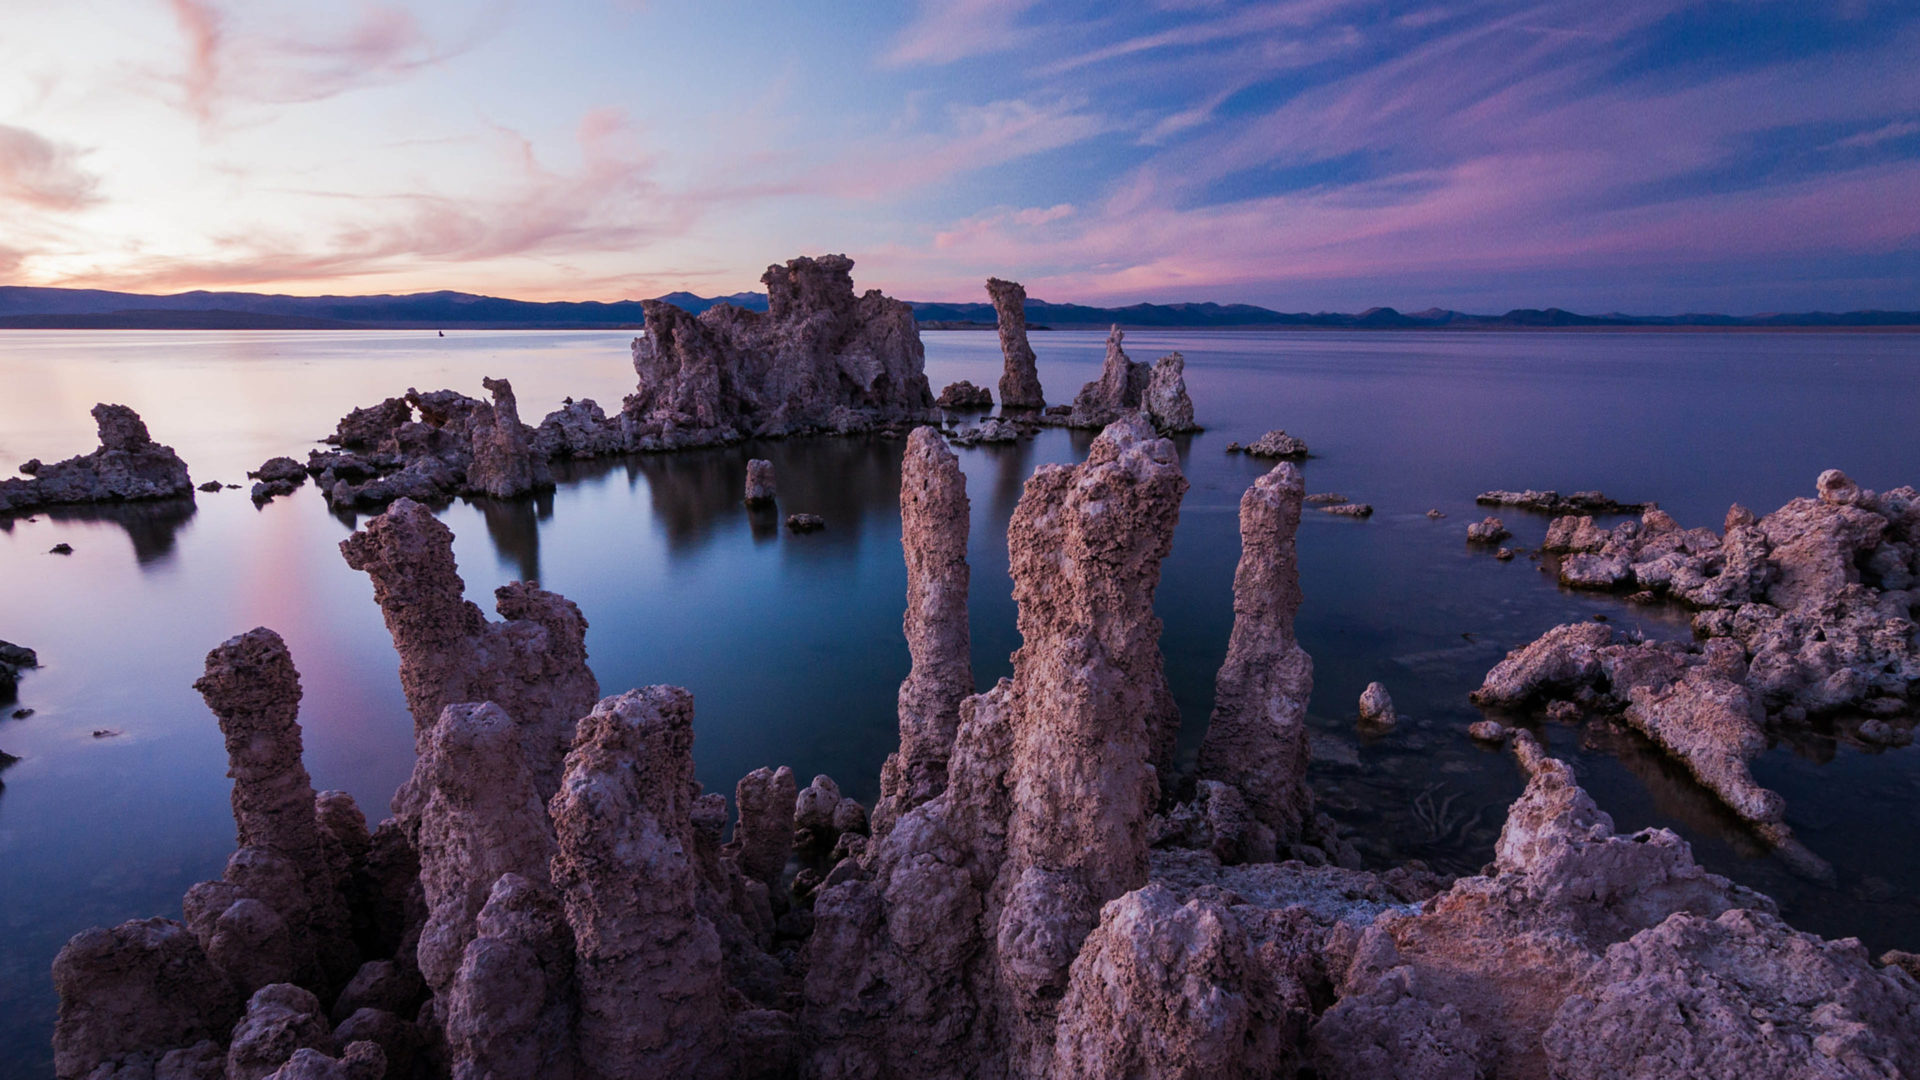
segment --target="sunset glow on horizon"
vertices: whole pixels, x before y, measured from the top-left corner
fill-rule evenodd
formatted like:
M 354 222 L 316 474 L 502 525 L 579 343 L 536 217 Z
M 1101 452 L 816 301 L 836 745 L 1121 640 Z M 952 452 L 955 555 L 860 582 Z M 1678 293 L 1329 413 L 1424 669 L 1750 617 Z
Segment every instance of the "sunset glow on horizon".
M 0 284 L 169 292 L 197 289 L 346 294 L 456 290 L 529 299 L 609 300 L 755 289 L 764 266 L 802 253 L 848 252 L 858 284 L 915 300 L 980 300 L 987 275 L 1012 276 L 1053 302 L 1242 301 L 1290 311 L 1545 306 L 1647 312 L 1920 308 L 1920 10 L 1896 0 L 1578 3 L 1163 0 L 1140 7 L 994 0 L 898 5 L 678 5 L 618 0 L 294 4 L 231 0 L 77 0 L 8 6 L 0 84 Z

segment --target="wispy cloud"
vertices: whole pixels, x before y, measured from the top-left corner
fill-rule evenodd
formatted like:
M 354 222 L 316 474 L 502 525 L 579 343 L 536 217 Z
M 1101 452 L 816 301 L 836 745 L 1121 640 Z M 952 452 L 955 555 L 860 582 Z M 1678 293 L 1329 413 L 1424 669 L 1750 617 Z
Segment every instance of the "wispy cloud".
M 1855 134 L 1835 141 L 1829 146 L 1839 149 L 1866 149 L 1909 137 L 1920 133 L 1920 120 L 1896 120 L 1877 128 Z
M 942 65 L 975 56 L 1007 50 L 1022 41 L 1018 25 L 1021 16 L 1035 5 L 1035 0 L 922 0 L 916 19 L 899 34 L 884 60 L 893 67 L 921 64 Z
M 98 202 L 99 178 L 80 166 L 81 151 L 20 127 L 0 125 L 0 198 L 38 209 L 63 212 L 79 210 Z
M 449 42 L 435 42 L 413 14 L 403 8 L 384 4 L 365 5 L 340 27 L 263 25 L 259 11 L 211 0 L 167 0 L 185 43 L 184 68 L 175 78 L 184 106 L 203 123 L 215 121 L 230 106 L 241 103 L 284 104 L 319 100 L 359 87 L 398 79 L 439 64 L 466 51 L 487 33 L 494 14 L 483 7 L 473 25 Z

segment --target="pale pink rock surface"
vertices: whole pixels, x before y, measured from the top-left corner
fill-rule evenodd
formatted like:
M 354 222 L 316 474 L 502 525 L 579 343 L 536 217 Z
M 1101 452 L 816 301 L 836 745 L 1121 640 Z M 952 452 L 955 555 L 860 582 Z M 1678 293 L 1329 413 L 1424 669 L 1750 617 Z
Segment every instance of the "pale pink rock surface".
M 921 427 L 910 435 L 902 467 L 901 506 L 903 548 L 907 571 L 907 604 L 902 626 L 913 665 L 898 692 L 900 747 L 883 766 L 881 796 L 874 813 L 874 833 L 883 835 L 900 815 L 939 794 L 946 787 L 948 764 L 962 701 L 974 692 L 967 604 L 970 573 L 966 555 L 971 515 L 965 480 L 956 457 L 932 427 Z
M 753 459 L 748 462 L 744 492 L 744 499 L 749 504 L 761 504 L 773 502 L 777 496 L 777 489 L 772 462 L 764 459 Z
M 445 1020 L 447 1054 L 453 1080 L 481 1080 L 485 1078 L 538 1077 L 542 1080 L 569 1080 L 576 1067 L 571 1029 L 576 1017 L 574 938 L 558 895 L 544 882 L 508 872 L 496 880 L 474 922 L 475 936 L 467 944 L 448 993 Z
M 1184 434 L 1202 430 L 1195 420 L 1194 407 L 1184 380 L 1184 355 L 1176 351 L 1163 356 L 1154 363 L 1149 380 L 1142 396 L 1142 403 L 1156 429 L 1165 434 Z
M 452 550 L 452 532 L 424 506 L 403 498 L 340 544 L 348 565 L 368 573 L 400 659 L 401 683 L 414 719 L 417 750 L 448 704 L 485 701 L 498 705 L 519 726 L 528 764 L 543 798 L 556 790 L 563 761 L 572 741 L 575 722 L 593 707 L 599 685 L 586 663 L 585 620 L 575 603 L 528 583 L 515 583 L 496 590 L 497 608 L 505 623 L 489 622 L 477 606 L 466 600 Z M 405 817 L 406 789 L 396 796 L 396 812 Z
M 1004 359 L 1004 371 L 998 385 L 1002 407 L 1020 409 L 1040 409 L 1046 405 L 1037 372 L 1036 357 L 1028 341 L 1024 306 L 1026 297 L 1025 288 L 1016 282 L 990 277 L 986 286 L 996 313 L 999 337 Z
M 1645 1080 L 1681 1076 L 1712 1080 L 1810 1080 L 1833 1077 L 1893 1078 L 1920 1075 L 1920 985 L 1903 970 L 1874 968 L 1857 939 L 1830 941 L 1795 931 L 1767 912 L 1733 909 L 1714 918 L 1679 913 L 1611 948 L 1559 1008 L 1543 1039 L 1555 1080 Z
M 1312 689 L 1313 662 L 1294 636 L 1294 619 L 1302 600 L 1295 540 L 1305 487 L 1297 466 L 1283 462 L 1260 478 L 1244 495 L 1240 505 L 1241 557 L 1234 577 L 1234 623 L 1225 660 L 1216 678 L 1215 704 L 1199 757 L 1199 775 L 1229 784 L 1240 791 L 1255 816 L 1284 844 L 1302 838 L 1312 817 L 1312 796 L 1306 780 L 1309 751 L 1304 717 Z
M 580 1011 L 574 1038 L 584 1080 L 637 1076 L 726 1077 L 731 1071 L 720 938 L 713 924 L 696 910 L 700 884 L 694 865 L 691 808 L 699 793 L 692 766 L 692 698 L 678 687 L 655 686 L 602 700 L 581 722 L 562 785 L 549 806 L 560 844 L 551 870 L 577 941 L 576 985 Z
M 475 931 L 474 922 L 501 875 L 511 873 L 543 883 L 556 850 L 554 830 L 514 721 L 495 704 L 450 704 L 428 733 L 409 785 L 416 797 L 415 838 L 428 916 L 417 946 L 418 969 L 435 995 L 446 995 Z

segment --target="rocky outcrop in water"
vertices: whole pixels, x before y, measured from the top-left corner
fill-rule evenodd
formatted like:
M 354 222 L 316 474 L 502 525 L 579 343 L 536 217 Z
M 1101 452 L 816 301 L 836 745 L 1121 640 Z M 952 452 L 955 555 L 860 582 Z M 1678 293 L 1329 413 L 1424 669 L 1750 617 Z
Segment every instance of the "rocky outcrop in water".
M 194 487 L 186 465 L 170 447 L 154 443 L 139 415 L 125 405 L 98 404 L 92 409 L 101 445 L 94 452 L 43 466 L 36 461 L 28 479 L 0 478 L 0 513 L 19 512 L 45 505 L 149 500 L 191 495 Z
M 1799 498 L 1759 520 L 1739 506 L 1729 513 L 1723 534 L 1705 528 L 1683 529 L 1666 513 L 1651 509 L 1640 519 L 1600 530 L 1589 516 L 1558 518 L 1549 529 L 1544 549 L 1559 554 L 1561 582 L 1575 587 L 1642 591 L 1703 609 L 1694 619 L 1695 634 L 1739 642 L 1749 663 L 1745 682 L 1770 713 L 1791 718 L 1849 708 L 1898 710 L 1920 684 L 1920 648 L 1914 641 L 1915 582 L 1920 571 L 1920 496 L 1910 487 L 1879 493 L 1864 491 L 1835 469 L 1818 479 L 1819 498 Z
M 1481 505 L 1508 506 L 1556 515 L 1573 514 L 1636 514 L 1650 508 L 1651 504 L 1618 502 L 1597 491 L 1576 492 L 1565 497 L 1554 491 L 1541 491 L 1529 489 L 1522 491 L 1493 490 L 1481 493 L 1475 499 Z
M 772 462 L 762 459 L 753 459 L 748 462 L 744 492 L 744 501 L 750 505 L 761 505 L 773 503 L 778 495 Z
M 902 466 L 901 501 L 902 539 L 907 571 L 907 603 L 903 627 L 913 665 L 898 694 L 900 745 L 882 769 L 881 796 L 874 813 L 874 832 L 884 835 L 899 816 L 943 792 L 962 701 L 975 692 L 967 608 L 970 573 L 966 555 L 970 524 L 970 504 L 957 458 L 931 427 L 921 427 L 910 436 Z
M 257 481 L 250 494 L 254 502 L 263 503 L 280 496 L 291 494 L 308 479 L 307 469 L 293 458 L 281 456 L 269 459 L 257 469 L 249 472 L 246 476 Z M 220 486 L 216 481 L 211 488 L 204 484 L 200 486 L 201 490 L 218 490 Z
M 493 396 L 492 408 L 474 409 L 468 422 L 473 456 L 466 472 L 465 485 L 467 490 L 499 498 L 515 497 L 554 486 L 544 456 L 536 451 L 534 431 L 519 421 L 516 399 L 508 380 L 483 378 L 481 383 Z
M 1142 406 L 1151 376 L 1150 365 L 1130 360 L 1122 347 L 1124 332 L 1116 325 L 1110 331 L 1106 344 L 1106 354 L 1100 378 L 1084 384 L 1074 400 L 1068 423 L 1070 427 L 1100 429 Z
M 505 622 L 490 622 L 477 606 L 467 601 L 452 551 L 453 533 L 424 506 L 403 498 L 340 544 L 348 565 L 369 575 L 400 659 L 401 680 L 414 721 L 417 749 L 448 705 L 485 701 L 500 706 L 519 729 L 528 764 L 543 800 L 556 790 L 564 758 L 573 741 L 574 725 L 600 696 L 597 682 L 586 662 L 584 617 L 571 601 L 522 581 L 496 589 L 496 607 Z
M 579 715 L 552 799 L 543 800 L 539 739 L 515 707 L 575 700 L 585 658 L 540 670 L 461 597 L 447 541 L 419 507 L 398 506 L 347 545 L 367 565 L 401 653 L 411 708 L 463 686 L 482 698 L 442 702 L 391 819 L 372 832 L 344 794 L 313 794 L 298 758 L 297 677 L 277 638 L 260 630 L 215 649 L 202 687 L 229 737 L 241 844 L 224 879 L 188 894 L 188 926 L 156 919 L 78 934 L 56 962 L 60 1077 L 575 1077 L 1061 1078 L 1083 1076 L 1405 1078 L 1892 1076 L 1920 1067 L 1920 988 L 1897 952 L 1876 967 L 1856 941 L 1829 942 L 1788 929 L 1767 899 L 1701 870 L 1684 841 L 1660 828 L 1620 837 L 1571 773 L 1522 731 L 1510 740 L 1528 779 L 1483 874 L 1446 883 L 1414 864 L 1375 874 L 1354 869 L 1306 794 L 1303 718 L 1311 670 L 1291 631 L 1300 596 L 1292 544 L 1303 498 L 1297 470 L 1282 464 L 1245 497 L 1235 624 L 1205 771 L 1217 771 L 1228 734 L 1275 767 L 1175 785 L 1164 763 L 1173 726 L 1151 605 L 1185 486 L 1172 446 L 1136 415 L 1108 428 L 1080 466 L 1043 466 L 1027 484 L 1008 537 L 1022 642 L 1010 678 L 977 695 L 964 668 L 966 503 L 956 464 L 930 430 L 913 437 L 902 497 L 914 668 L 901 692 L 902 762 L 944 760 L 944 785 L 921 799 L 895 797 L 889 825 L 867 837 L 865 811 L 825 776 L 798 790 L 789 769 L 759 769 L 739 782 L 734 840 L 724 845 L 726 802 L 694 781 L 692 697 L 661 685 L 602 700 Z M 1509 659 L 1482 695 L 1514 703 L 1562 693 L 1634 711 L 1681 752 L 1738 677 L 1736 645 L 1650 645 L 1583 623 Z M 314 890 L 345 901 L 358 968 L 300 967 L 294 926 L 318 927 Z M 309 914 L 274 906 L 298 893 Z
M 633 361 L 640 385 L 625 401 L 620 418 L 628 450 L 657 450 L 731 443 L 750 437 L 866 431 L 923 419 L 934 402 L 924 374 L 924 353 L 910 306 L 873 290 L 856 297 L 851 280 L 852 259 L 830 254 L 770 267 L 762 279 L 769 292 L 769 312 L 762 314 L 719 303 L 696 317 L 671 304 L 645 300 L 646 327 L 633 344 Z
M 609 419 L 600 405 L 591 399 L 574 400 L 568 397 L 563 405 L 543 418 L 534 435 L 535 451 L 549 460 L 598 458 L 625 453 L 626 440 L 618 419 Z
M 1004 370 L 998 386 L 1001 404 L 1004 408 L 1023 409 L 1040 409 L 1045 407 L 1044 395 L 1037 374 L 1036 357 L 1027 339 L 1027 325 L 1024 308 L 1026 296 L 1024 287 L 1016 282 L 991 277 L 985 285 L 996 313 L 998 333 L 1004 359 Z
M 966 379 L 945 386 L 934 402 L 940 408 L 957 410 L 990 409 L 994 403 L 989 388 L 976 386 Z
M 1154 363 L 1142 403 L 1156 429 L 1165 434 L 1185 434 L 1202 430 L 1195 421 L 1194 408 L 1184 382 L 1184 356 L 1177 351 L 1162 357 Z
M 1227 452 L 1244 452 L 1252 456 L 1300 460 L 1309 456 L 1309 449 L 1304 441 L 1278 428 L 1266 433 L 1250 445 L 1243 446 L 1236 442 L 1228 444 Z
M 38 658 L 34 650 L 8 642 L 0 639 L 0 703 L 10 702 L 14 700 L 17 690 L 20 671 L 38 667 Z
M 1304 484 L 1297 467 L 1284 462 L 1260 478 L 1243 496 L 1240 506 L 1241 555 L 1234 578 L 1234 621 L 1226 658 L 1216 678 L 1214 707 L 1199 757 L 1198 775 L 1234 787 L 1269 836 L 1260 839 L 1256 861 L 1270 859 L 1274 844 L 1294 844 L 1304 838 L 1313 820 L 1312 799 L 1306 776 L 1309 754 L 1305 716 L 1312 689 L 1313 662 L 1294 636 L 1294 619 L 1302 600 L 1295 537 L 1301 514 Z

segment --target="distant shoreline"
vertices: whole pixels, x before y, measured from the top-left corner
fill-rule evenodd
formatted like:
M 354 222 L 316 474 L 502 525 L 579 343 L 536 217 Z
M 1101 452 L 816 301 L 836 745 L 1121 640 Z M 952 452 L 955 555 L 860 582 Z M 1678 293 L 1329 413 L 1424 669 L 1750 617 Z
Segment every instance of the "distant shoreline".
M 1365 326 L 1248 324 L 1228 326 L 1119 323 L 1028 326 L 1031 332 L 1106 332 L 1113 324 L 1130 333 L 1447 333 L 1539 333 L 1888 334 L 1920 334 L 1920 323 L 1885 325 L 1580 325 L 1543 326 L 1511 325 Z M 234 331 L 257 332 L 288 331 L 465 333 L 476 332 L 642 332 L 643 324 L 427 324 L 417 323 L 363 324 L 294 319 L 253 322 L 190 319 L 140 320 L 52 316 L 0 316 L 0 331 L 82 331 L 105 332 L 150 331 Z M 918 325 L 922 332 L 991 332 L 995 324 L 937 321 Z

